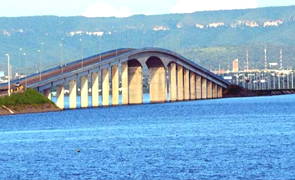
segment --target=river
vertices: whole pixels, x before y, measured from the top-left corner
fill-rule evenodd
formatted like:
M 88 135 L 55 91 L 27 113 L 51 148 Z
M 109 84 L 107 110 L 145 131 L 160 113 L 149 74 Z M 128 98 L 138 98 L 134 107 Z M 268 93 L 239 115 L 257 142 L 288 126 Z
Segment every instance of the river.
M 282 96 L 245 98 L 221 99 L 198 101 L 158 104 L 150 104 L 90 109 L 69 110 L 61 112 L 6 116 L 0 116 L 0 180 L 57 180 L 61 179 L 72 180 L 163 180 L 212 180 L 247 179 L 251 180 L 260 179 L 274 180 L 295 178 L 295 95 Z

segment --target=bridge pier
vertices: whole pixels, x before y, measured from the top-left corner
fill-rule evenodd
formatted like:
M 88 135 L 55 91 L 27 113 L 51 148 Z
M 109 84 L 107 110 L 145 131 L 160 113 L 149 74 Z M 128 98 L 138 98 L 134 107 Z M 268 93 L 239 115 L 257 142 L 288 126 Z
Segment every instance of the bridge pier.
M 201 76 L 197 75 L 196 76 L 196 99 L 202 99 L 202 80 Z
M 150 83 L 150 94 L 151 102 L 154 103 L 165 102 L 166 100 L 166 83 L 165 78 L 166 80 L 165 72 L 165 68 L 163 67 L 156 67 L 150 69 L 151 80 Z
M 202 78 L 202 99 L 207 99 L 207 80 L 208 79 Z
M 119 105 L 119 76 L 118 65 L 113 65 L 112 68 L 112 105 Z
M 96 72 L 93 72 L 92 75 L 92 92 L 91 90 L 92 94 L 92 106 L 94 107 L 98 107 L 99 105 L 99 76 L 98 74 L 100 73 Z
M 109 101 L 110 91 L 110 76 L 109 69 L 103 69 L 102 72 L 102 105 L 104 106 L 108 106 L 110 105 Z
M 128 102 L 130 104 L 142 104 L 143 102 L 143 87 L 142 72 L 142 68 L 140 63 L 136 60 L 132 60 L 128 62 L 128 91 L 129 89 Z
M 175 102 L 173 101 L 177 101 L 177 76 L 176 63 L 171 63 L 169 67 L 170 68 L 169 73 L 170 71 L 170 101 Z
M 64 109 L 64 90 L 65 90 L 63 85 L 58 85 L 60 86 L 57 86 L 56 92 L 57 100 L 56 104 L 58 108 L 63 109 Z
M 190 98 L 191 100 L 195 100 L 196 98 L 196 75 L 192 72 L 190 72 Z
M 189 74 L 190 74 L 189 70 L 185 69 L 184 70 L 184 100 L 188 101 L 189 99 L 190 101 L 190 78 Z
M 70 109 L 74 109 L 77 108 L 77 81 L 75 80 L 70 80 L 69 83 L 69 107 Z
M 207 97 L 208 99 L 212 99 L 213 98 L 212 93 L 212 82 L 208 80 L 207 83 Z
M 44 93 L 44 96 L 48 98 L 50 100 L 52 100 L 52 97 L 51 88 L 49 89 L 44 90 L 43 95 Z
M 121 69 L 121 79 L 122 83 L 121 87 L 122 91 L 122 103 L 123 105 L 127 105 L 129 102 L 129 96 L 128 79 L 128 64 L 129 63 L 125 62 L 123 64 L 122 62 Z
M 222 98 L 223 96 L 223 88 L 218 86 L 218 98 Z
M 184 99 L 184 90 L 183 75 L 184 75 L 183 72 L 183 67 L 181 65 L 177 65 L 177 100 L 179 101 L 183 101 Z
M 213 84 L 213 97 L 214 99 L 218 98 L 218 87 L 214 82 Z
M 149 69 L 149 81 L 150 87 L 149 85 L 150 97 L 150 102 L 153 103 L 161 103 L 166 101 L 167 92 L 166 89 L 166 73 L 165 68 L 161 60 L 153 57 L 151 57 L 146 63 Z
M 88 85 L 88 76 L 82 76 L 81 79 L 81 108 L 87 108 L 89 106 L 88 101 L 88 97 L 89 93 L 87 92 L 89 92 Z

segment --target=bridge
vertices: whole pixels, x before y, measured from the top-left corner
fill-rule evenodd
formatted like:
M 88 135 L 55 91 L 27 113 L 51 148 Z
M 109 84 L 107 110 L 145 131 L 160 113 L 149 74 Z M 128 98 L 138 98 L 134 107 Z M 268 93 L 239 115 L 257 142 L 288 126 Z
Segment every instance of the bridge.
M 105 106 L 135 104 L 139 104 L 143 103 L 144 87 L 147 83 L 147 87 L 151 103 L 157 103 L 194 100 L 201 99 L 207 99 L 222 98 L 224 89 L 228 87 L 230 83 L 202 67 L 178 54 L 168 50 L 157 48 L 144 48 L 142 49 L 117 49 L 52 68 L 42 72 L 33 74 L 23 79 L 13 81 L 12 84 L 22 85 L 28 88 L 33 88 L 42 93 L 50 99 L 52 99 L 52 92 L 56 91 L 57 100 L 56 104 L 60 109 L 65 109 L 65 91 L 69 96 L 69 108 L 73 109 L 77 108 L 77 101 L 78 93 L 81 97 L 81 108 L 85 108 L 90 107 L 89 98 L 89 94 L 91 94 L 91 107 Z M 102 99 L 100 103 L 100 99 L 100 95 Z

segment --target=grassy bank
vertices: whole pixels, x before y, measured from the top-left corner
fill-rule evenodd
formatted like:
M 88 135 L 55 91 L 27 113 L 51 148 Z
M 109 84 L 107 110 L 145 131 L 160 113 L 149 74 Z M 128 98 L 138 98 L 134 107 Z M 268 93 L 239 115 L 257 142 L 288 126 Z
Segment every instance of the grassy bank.
M 13 94 L 9 96 L 0 97 L 0 115 L 9 114 L 27 113 L 38 112 L 56 111 L 59 110 L 52 101 L 51 101 L 41 94 L 36 91 L 32 89 L 27 89 L 25 92 Z

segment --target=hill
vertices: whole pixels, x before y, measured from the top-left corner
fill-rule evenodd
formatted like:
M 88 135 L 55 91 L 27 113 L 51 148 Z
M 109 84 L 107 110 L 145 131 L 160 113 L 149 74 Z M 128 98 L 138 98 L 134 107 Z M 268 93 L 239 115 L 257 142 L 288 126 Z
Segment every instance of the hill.
M 250 67 L 255 68 L 263 67 L 264 52 L 263 51 L 264 47 L 268 47 L 269 59 L 270 62 L 277 62 L 279 58 L 279 51 L 282 47 L 284 51 L 284 67 L 295 67 L 295 6 L 288 6 L 286 7 L 275 7 L 240 10 L 233 10 L 198 12 L 187 14 L 172 14 L 147 16 L 143 15 L 138 15 L 125 18 L 113 18 L 60 17 L 52 16 L 20 17 L 13 18 L 5 17 L 0 18 L 0 54 L 10 53 L 14 71 L 19 71 L 33 72 L 55 65 L 71 61 L 112 49 L 124 47 L 136 48 L 147 47 L 157 47 L 166 48 L 178 52 L 204 66 L 211 69 L 216 69 L 220 67 L 224 69 L 229 67 L 233 58 L 241 58 L 241 67 L 244 61 L 247 48 L 249 50 L 250 60 Z M 6 69 L 5 56 L 0 61 L 0 69 Z

